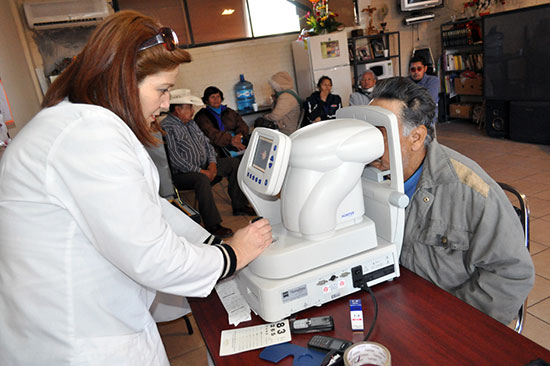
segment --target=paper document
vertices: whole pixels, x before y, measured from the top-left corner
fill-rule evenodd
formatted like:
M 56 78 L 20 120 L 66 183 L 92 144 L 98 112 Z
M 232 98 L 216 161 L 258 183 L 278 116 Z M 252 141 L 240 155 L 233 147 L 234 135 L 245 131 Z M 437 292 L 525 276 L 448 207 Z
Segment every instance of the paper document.
M 225 356 L 261 348 L 272 345 L 291 341 L 291 335 L 288 320 L 267 324 L 231 330 L 225 330 L 221 333 L 220 356 Z
M 215 287 L 217 293 L 222 303 L 228 314 L 229 323 L 236 326 L 241 322 L 247 321 L 251 320 L 250 307 L 238 289 L 236 282 L 233 278 L 231 278 L 218 283 Z

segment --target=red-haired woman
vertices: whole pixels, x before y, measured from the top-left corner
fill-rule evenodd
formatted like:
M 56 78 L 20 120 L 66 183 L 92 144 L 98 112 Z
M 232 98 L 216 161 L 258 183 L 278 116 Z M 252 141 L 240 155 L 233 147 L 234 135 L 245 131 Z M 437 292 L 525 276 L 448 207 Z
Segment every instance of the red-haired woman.
M 84 49 L 53 84 L 44 99 L 43 108 L 16 136 L 3 155 L 0 168 L 0 358 L 5 365 L 35 364 L 48 365 L 169 365 L 156 325 L 148 311 L 157 291 L 186 296 L 207 296 L 220 278 L 229 276 L 252 260 L 271 242 L 271 228 L 267 220 L 262 219 L 238 231 L 228 243 L 220 242 L 158 195 L 159 181 L 156 169 L 143 146 L 157 143 L 151 132 L 161 107 L 169 107 L 169 90 L 174 85 L 179 65 L 190 61 L 189 54 L 177 47 L 177 36 L 168 28 L 161 28 L 153 19 L 132 11 L 123 11 L 110 16 L 97 28 Z

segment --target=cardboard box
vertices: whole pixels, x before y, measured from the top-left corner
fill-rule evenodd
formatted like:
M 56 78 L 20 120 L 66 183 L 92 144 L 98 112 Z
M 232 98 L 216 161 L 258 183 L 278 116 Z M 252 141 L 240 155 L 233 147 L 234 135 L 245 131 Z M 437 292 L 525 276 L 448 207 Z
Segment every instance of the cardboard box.
M 472 117 L 473 108 L 472 104 L 462 104 L 454 103 L 449 105 L 449 113 L 450 117 L 456 118 L 471 119 Z
M 454 79 L 455 93 L 463 95 L 482 95 L 483 91 L 483 83 L 481 78 L 461 78 L 458 77 Z

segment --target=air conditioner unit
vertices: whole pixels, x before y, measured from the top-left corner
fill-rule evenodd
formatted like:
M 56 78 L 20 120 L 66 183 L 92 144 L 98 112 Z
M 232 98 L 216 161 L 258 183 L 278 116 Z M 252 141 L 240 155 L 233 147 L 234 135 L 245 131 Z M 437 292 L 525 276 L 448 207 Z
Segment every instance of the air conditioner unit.
M 53 0 L 44 2 L 25 2 L 23 5 L 28 24 L 31 29 L 38 30 L 50 29 L 66 27 L 87 26 L 96 25 L 109 15 L 108 7 L 105 0 Z

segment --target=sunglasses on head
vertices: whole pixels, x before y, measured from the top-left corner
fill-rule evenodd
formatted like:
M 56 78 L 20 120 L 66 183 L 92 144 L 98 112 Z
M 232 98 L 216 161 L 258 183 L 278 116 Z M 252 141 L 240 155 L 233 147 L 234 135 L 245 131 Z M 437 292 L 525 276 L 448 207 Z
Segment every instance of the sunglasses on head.
M 162 27 L 164 28 L 160 28 L 158 34 L 154 37 L 151 38 L 146 41 L 139 47 L 138 52 L 142 51 L 160 44 L 164 44 L 165 48 L 170 51 L 175 50 L 178 45 L 178 38 L 176 34 L 172 29 L 167 27 Z
M 419 72 L 423 70 L 424 68 L 424 66 L 419 66 L 417 67 L 411 67 L 410 70 L 412 72 L 418 71 Z

